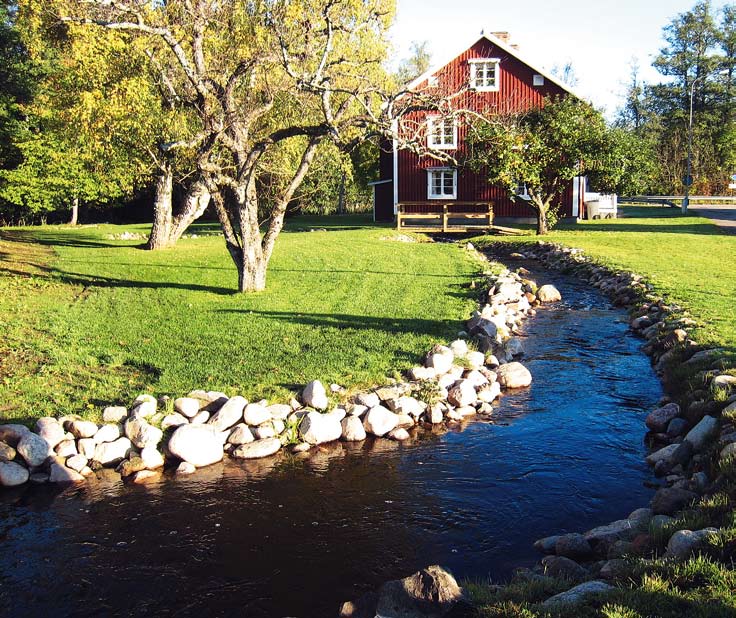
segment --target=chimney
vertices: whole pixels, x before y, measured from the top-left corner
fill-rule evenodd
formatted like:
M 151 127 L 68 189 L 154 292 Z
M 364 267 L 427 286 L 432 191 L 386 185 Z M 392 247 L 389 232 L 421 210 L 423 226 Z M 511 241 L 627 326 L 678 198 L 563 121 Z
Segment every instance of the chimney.
M 505 43 L 509 43 L 510 37 L 509 32 L 505 31 L 501 31 L 499 32 L 491 32 L 492 36 L 493 36 L 501 40 L 501 41 Z

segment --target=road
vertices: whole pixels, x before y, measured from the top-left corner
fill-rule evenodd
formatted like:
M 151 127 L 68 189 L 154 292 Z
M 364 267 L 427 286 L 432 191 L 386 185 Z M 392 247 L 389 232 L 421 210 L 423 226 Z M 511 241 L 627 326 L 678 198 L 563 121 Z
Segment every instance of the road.
M 688 208 L 691 212 L 696 213 L 713 221 L 713 223 L 722 228 L 729 233 L 736 234 L 736 205 L 708 204 L 698 204 L 696 205 L 690 204 Z

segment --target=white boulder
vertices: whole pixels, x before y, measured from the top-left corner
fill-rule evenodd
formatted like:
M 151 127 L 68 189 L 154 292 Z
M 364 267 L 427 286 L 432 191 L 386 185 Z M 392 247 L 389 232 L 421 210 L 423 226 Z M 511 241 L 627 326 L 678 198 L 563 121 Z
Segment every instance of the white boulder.
M 12 487 L 24 484 L 29 480 L 29 473 L 28 469 L 16 462 L 8 462 L 0 461 L 0 486 L 7 487 Z
M 189 424 L 177 428 L 169 441 L 168 448 L 173 455 L 197 467 L 201 467 L 213 464 L 221 460 L 224 454 L 222 441 L 219 433 L 213 425 L 197 425 Z
M 325 388 L 319 380 L 314 380 L 306 385 L 302 392 L 301 398 L 304 404 L 317 410 L 324 410 L 328 407 L 329 403 Z
M 314 445 L 333 441 L 339 439 L 342 433 L 341 419 L 336 415 L 326 414 L 322 414 L 313 410 L 303 417 L 299 427 L 299 432 L 303 441 Z
M 397 427 L 399 420 L 398 415 L 381 406 L 377 406 L 370 409 L 366 414 L 363 420 L 363 425 L 366 432 L 378 437 L 382 437 Z

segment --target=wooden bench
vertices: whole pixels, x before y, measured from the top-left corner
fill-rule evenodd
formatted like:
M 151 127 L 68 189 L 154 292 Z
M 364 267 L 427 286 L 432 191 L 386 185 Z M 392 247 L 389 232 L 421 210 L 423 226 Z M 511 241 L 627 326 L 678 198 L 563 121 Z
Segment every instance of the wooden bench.
M 405 231 L 428 232 L 459 233 L 471 231 L 484 231 L 490 229 L 493 224 L 493 204 L 488 202 L 473 202 L 441 201 L 437 200 L 425 202 L 402 202 L 397 205 L 397 229 Z

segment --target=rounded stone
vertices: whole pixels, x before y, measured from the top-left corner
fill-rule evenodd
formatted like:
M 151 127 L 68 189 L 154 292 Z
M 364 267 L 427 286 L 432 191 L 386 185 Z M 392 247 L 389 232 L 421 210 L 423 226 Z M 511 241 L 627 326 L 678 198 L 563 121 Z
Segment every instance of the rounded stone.
M 198 467 L 206 466 L 222 460 L 224 452 L 220 434 L 212 425 L 182 425 L 175 430 L 167 446 L 173 455 Z
M 267 408 L 257 403 L 250 403 L 244 407 L 242 414 L 242 418 L 246 425 L 255 427 L 271 420 L 272 418 L 270 413 Z
M 104 466 L 114 466 L 122 460 L 126 458 L 131 446 L 131 442 L 127 437 L 122 437 L 112 442 L 99 444 L 95 446 L 92 459 L 98 462 Z M 82 454 L 86 454 L 87 448 L 82 448 Z M 80 445 L 84 441 L 80 439 Z
M 0 442 L 0 461 L 11 461 L 15 458 L 16 454 L 16 450 L 12 447 L 4 442 Z
M 343 419 L 341 423 L 342 431 L 342 439 L 346 441 L 363 441 L 366 437 L 366 433 L 359 416 L 351 415 Z
M 97 432 L 93 436 L 95 443 L 99 443 L 112 442 L 118 439 L 121 435 L 120 425 L 115 424 L 105 424 L 99 428 Z
M 496 371 L 498 382 L 503 388 L 519 388 L 528 387 L 532 381 L 532 376 L 528 369 L 518 362 L 511 362 L 499 366 Z
M 70 423 L 69 428 L 70 432 L 78 439 L 85 438 L 91 438 L 97 433 L 98 427 L 95 422 L 82 420 L 75 420 Z
M 126 408 L 122 406 L 108 406 L 103 411 L 103 421 L 106 423 L 118 423 L 122 421 L 127 417 L 128 413 Z
M 393 430 L 398 424 L 399 418 L 396 414 L 381 406 L 376 406 L 367 412 L 363 420 L 363 425 L 366 432 L 378 437 L 381 437 Z
M 229 399 L 211 418 L 208 423 L 216 428 L 217 431 L 223 431 L 228 429 L 235 425 L 240 421 L 244 414 L 244 409 L 249 405 L 247 400 L 241 396 L 236 396 Z
M 49 447 L 53 449 L 58 444 L 65 439 L 65 432 L 63 426 L 55 419 L 47 417 L 37 420 L 37 427 L 38 435 L 46 441 Z
M 260 440 L 247 444 L 242 444 L 233 450 L 232 456 L 236 458 L 247 459 L 254 459 L 266 457 L 275 454 L 281 447 L 281 441 L 277 438 L 267 438 L 269 439 Z
M 472 380 L 465 379 L 459 381 L 448 390 L 448 401 L 453 405 L 459 407 L 469 406 L 473 404 L 477 401 L 477 395 Z
M 391 439 L 398 441 L 404 441 L 409 439 L 410 435 L 406 429 L 399 427 L 389 432 L 388 437 Z
M 196 472 L 196 467 L 192 464 L 190 462 L 182 461 L 177 468 L 176 473 L 178 475 L 187 475 Z
M 192 418 L 200 411 L 200 400 L 192 397 L 181 397 L 174 400 L 174 410 L 178 413 L 188 418 Z
M 0 485 L 7 487 L 12 487 L 24 484 L 29 480 L 29 471 L 23 466 L 15 462 L 6 462 L 0 461 Z
M 590 558 L 593 552 L 589 543 L 582 534 L 573 533 L 561 535 L 557 538 L 555 545 L 555 553 L 559 556 L 563 556 L 575 560 L 584 560 Z
M 236 446 L 248 443 L 253 442 L 255 438 L 249 428 L 244 422 L 235 426 L 231 431 L 228 437 L 227 442 Z
M 172 427 L 177 427 L 189 423 L 189 419 L 185 416 L 179 413 L 172 413 L 174 414 L 169 414 L 164 417 L 161 422 L 161 429 L 165 430 Z
M 84 481 L 84 477 L 80 473 L 61 464 L 56 462 L 51 465 L 50 469 L 49 482 L 54 483 L 74 483 Z
M 78 454 L 70 457 L 66 460 L 66 467 L 79 473 L 87 466 L 88 462 L 87 458 L 82 455 Z
M 339 439 L 342 434 L 341 419 L 337 415 L 327 414 L 323 414 L 314 411 L 308 413 L 303 417 L 299 427 L 299 433 L 302 440 L 314 445 L 330 442 Z
M 315 380 L 306 385 L 302 392 L 301 399 L 305 405 L 319 410 L 323 410 L 327 408 L 329 404 L 325 388 L 319 380 Z
M 557 302 L 561 300 L 561 294 L 554 285 L 547 284 L 540 287 L 537 291 L 536 295 L 538 300 L 542 303 L 548 303 Z
M 646 418 L 645 422 L 648 428 L 652 431 L 658 433 L 666 431 L 669 424 L 672 420 L 679 416 L 680 412 L 680 408 L 678 404 L 674 403 L 669 403 L 650 412 Z
M 22 437 L 18 443 L 16 450 L 30 467 L 36 467 L 42 465 L 46 460 L 50 453 L 49 444 L 41 437 L 35 434 L 29 432 Z
M 163 436 L 162 430 L 148 423 L 145 419 L 139 418 L 132 418 L 125 422 L 125 434 L 137 448 L 144 448 L 147 446 L 155 446 L 162 440 Z
M 30 433 L 30 430 L 26 426 L 18 424 L 6 424 L 4 425 L 0 425 L 0 441 L 4 442 L 14 447 L 24 435 Z
M 146 469 L 153 470 L 163 467 L 165 462 L 163 454 L 156 448 L 152 446 L 147 446 L 141 450 L 140 457 Z

